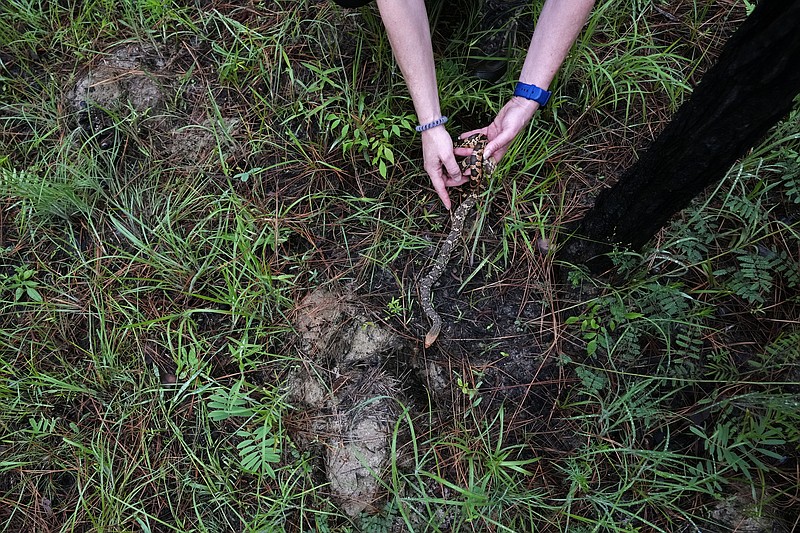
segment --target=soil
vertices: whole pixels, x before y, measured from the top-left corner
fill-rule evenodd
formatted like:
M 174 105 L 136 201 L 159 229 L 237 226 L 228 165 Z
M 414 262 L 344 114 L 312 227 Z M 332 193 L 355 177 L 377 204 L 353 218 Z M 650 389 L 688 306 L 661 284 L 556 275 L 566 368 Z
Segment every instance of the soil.
M 301 350 L 309 356 L 304 366 L 296 370 L 290 380 L 290 399 L 307 410 L 306 424 L 299 432 L 307 437 L 303 445 L 324 452 L 324 470 L 333 497 L 340 502 L 342 510 L 351 516 L 378 511 L 381 490 L 379 474 L 389 467 L 392 432 L 401 404 L 407 403 L 397 382 L 384 368 L 388 358 L 403 360 L 409 345 L 387 328 L 377 324 L 363 315 L 352 295 L 317 289 L 302 300 L 297 310 L 296 328 L 301 340 Z

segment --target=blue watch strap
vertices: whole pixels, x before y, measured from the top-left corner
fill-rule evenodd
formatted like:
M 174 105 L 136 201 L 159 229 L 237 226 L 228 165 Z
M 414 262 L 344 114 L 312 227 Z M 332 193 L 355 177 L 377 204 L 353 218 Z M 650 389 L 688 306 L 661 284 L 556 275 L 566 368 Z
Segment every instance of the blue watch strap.
M 552 93 L 537 86 L 532 84 L 526 84 L 521 82 L 517 82 L 514 92 L 514 96 L 518 96 L 535 101 L 543 107 L 546 105 L 550 98 Z

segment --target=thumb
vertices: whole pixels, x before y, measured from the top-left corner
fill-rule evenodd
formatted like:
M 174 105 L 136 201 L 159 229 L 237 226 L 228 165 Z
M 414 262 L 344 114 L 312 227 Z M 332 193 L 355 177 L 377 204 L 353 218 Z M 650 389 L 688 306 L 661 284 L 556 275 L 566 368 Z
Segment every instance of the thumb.
M 447 174 L 451 179 L 456 180 L 460 179 L 462 175 L 461 168 L 457 162 L 456 162 L 455 158 L 451 156 L 443 161 L 444 166 Z
M 484 157 L 487 158 L 491 157 L 497 150 L 503 147 L 508 145 L 513 139 L 515 135 L 511 131 L 505 130 L 498 134 L 495 138 L 488 142 L 484 151 Z

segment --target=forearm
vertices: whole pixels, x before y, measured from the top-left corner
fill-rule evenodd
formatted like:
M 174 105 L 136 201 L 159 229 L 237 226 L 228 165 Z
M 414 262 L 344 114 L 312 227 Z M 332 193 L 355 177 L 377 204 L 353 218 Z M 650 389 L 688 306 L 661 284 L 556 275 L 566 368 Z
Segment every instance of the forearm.
M 536 85 L 547 90 L 585 23 L 594 4 L 594 0 L 546 0 L 539 17 L 519 79 L 524 83 Z
M 424 124 L 439 118 L 441 114 L 428 18 L 423 0 L 378 0 L 377 4 L 395 57 L 408 87 L 420 123 Z
M 543 89 L 548 89 L 555 75 L 561 66 L 587 19 L 589 13 L 594 4 L 594 0 L 546 0 L 539 17 L 523 67 L 518 80 L 525 84 L 535 85 Z M 537 101 L 514 95 L 500 111 L 497 117 L 486 130 L 490 141 L 483 152 L 485 157 L 495 156 L 497 160 L 501 159 L 515 138 L 530 121 L 540 105 Z

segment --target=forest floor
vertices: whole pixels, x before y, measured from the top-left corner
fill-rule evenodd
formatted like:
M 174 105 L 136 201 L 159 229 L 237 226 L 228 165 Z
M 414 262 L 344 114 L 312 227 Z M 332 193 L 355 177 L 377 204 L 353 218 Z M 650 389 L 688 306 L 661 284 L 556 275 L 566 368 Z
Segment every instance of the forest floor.
M 422 340 L 429 325 L 419 305 L 419 285 L 451 224 L 424 171 L 413 109 L 374 8 L 346 11 L 324 1 L 66 2 L 46 4 L 15 1 L 0 9 L 0 306 L 0 528 L 7 531 L 798 531 L 800 527 L 800 117 L 796 110 L 640 252 L 617 251 L 614 270 L 599 278 L 557 258 L 564 225 L 581 217 L 599 191 L 615 183 L 688 96 L 752 6 L 738 1 L 599 2 L 554 85 L 554 98 L 512 147 L 480 198 L 461 245 L 434 290 L 434 304 L 446 323 L 436 344 L 425 349 Z M 443 109 L 452 135 L 487 124 L 508 98 L 514 76 L 490 86 L 467 76 L 466 61 L 479 32 L 471 2 L 429 2 Z M 524 38 L 508 53 L 509 73 L 518 72 L 525 48 Z M 456 205 L 465 194 L 451 190 Z

